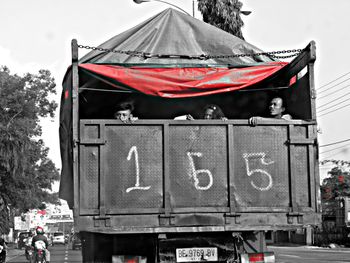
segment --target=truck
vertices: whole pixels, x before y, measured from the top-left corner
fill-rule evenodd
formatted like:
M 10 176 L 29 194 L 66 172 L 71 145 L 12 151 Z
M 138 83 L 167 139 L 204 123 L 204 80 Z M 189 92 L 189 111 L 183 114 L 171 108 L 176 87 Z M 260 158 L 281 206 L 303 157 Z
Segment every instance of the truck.
M 64 77 L 60 113 L 60 140 L 62 164 L 60 197 L 67 200 L 74 213 L 74 229 L 81 235 L 83 262 L 275 262 L 275 255 L 266 248 L 265 233 L 271 230 L 290 230 L 319 224 L 321 219 L 319 187 L 317 125 L 315 108 L 314 65 L 316 54 L 315 42 L 311 41 L 304 49 L 270 52 L 264 52 L 249 43 L 210 25 L 172 9 L 168 9 L 96 47 L 77 44 L 77 40 L 72 39 L 72 63 Z M 266 115 L 271 97 L 282 97 L 287 112 L 292 116 L 293 120 L 260 118 L 254 126 L 250 124 L 249 117 Z M 133 101 L 135 107 L 134 114 L 139 119 L 129 124 L 113 118 L 114 106 L 125 101 Z M 207 104 L 220 105 L 228 120 L 201 120 L 202 109 Z M 178 120 L 173 117 L 191 113 L 195 120 Z M 280 62 L 280 54 L 295 58 L 289 62 Z M 89 53 L 79 59 L 78 49 L 90 49 Z
M 350 198 L 347 196 L 339 196 L 331 199 L 329 198 L 322 199 L 322 228 L 318 229 L 315 235 L 315 243 L 319 245 L 325 246 L 329 246 L 329 244 L 334 243 L 344 244 L 348 245 L 350 243 L 349 240 L 350 214 L 349 210 L 350 204 Z

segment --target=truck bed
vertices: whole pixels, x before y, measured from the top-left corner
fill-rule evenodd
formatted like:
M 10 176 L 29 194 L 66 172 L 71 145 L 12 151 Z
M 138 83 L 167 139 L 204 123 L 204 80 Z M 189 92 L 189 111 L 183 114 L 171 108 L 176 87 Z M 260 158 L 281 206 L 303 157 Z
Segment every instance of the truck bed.
M 80 120 L 79 158 L 78 162 L 79 172 L 74 176 L 75 198 L 75 218 L 79 231 L 85 231 L 105 233 L 142 233 L 197 232 L 289 229 L 308 224 L 318 224 L 320 220 L 318 170 L 317 166 L 316 123 L 298 120 L 289 121 L 281 120 L 261 122 L 258 126 L 249 126 L 247 120 L 209 121 L 139 120 L 132 124 L 124 124 L 117 120 Z

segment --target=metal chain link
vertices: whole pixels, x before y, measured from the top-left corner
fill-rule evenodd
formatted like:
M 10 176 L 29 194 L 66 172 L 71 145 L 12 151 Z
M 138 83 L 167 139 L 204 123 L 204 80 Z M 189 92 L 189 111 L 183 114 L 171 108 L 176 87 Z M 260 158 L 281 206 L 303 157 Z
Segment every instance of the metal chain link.
M 208 55 L 204 54 L 198 55 L 189 55 L 167 54 L 154 54 L 138 51 L 133 51 L 129 50 L 125 51 L 121 50 L 116 50 L 104 48 L 87 46 L 82 45 L 78 45 L 79 48 L 89 49 L 99 51 L 110 53 L 116 53 L 123 54 L 136 57 L 140 57 L 145 59 L 150 58 L 173 58 L 196 59 L 206 60 L 211 59 L 226 59 L 238 57 L 246 57 L 265 56 L 269 56 L 275 58 L 282 58 L 280 59 L 288 58 L 296 56 L 301 53 L 304 49 L 296 49 L 276 51 L 247 54 L 243 54 L 221 55 Z M 288 53 L 294 53 L 289 55 L 283 56 L 278 56 L 278 54 L 285 54 Z
M 142 57 L 144 56 L 145 52 L 134 51 L 130 51 L 114 50 L 104 48 L 96 47 L 86 46 L 82 45 L 78 45 L 79 48 L 89 49 L 99 51 L 110 53 L 115 53 L 124 54 L 132 56 Z

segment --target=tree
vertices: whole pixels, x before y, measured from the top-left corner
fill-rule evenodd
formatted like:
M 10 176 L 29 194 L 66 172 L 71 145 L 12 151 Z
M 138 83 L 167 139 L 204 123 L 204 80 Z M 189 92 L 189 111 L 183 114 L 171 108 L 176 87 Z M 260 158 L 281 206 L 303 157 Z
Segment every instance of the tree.
M 240 38 L 244 40 L 244 38 L 241 29 L 244 25 L 243 21 L 240 16 L 240 11 L 243 4 L 238 0 L 198 0 L 198 8 L 203 16 L 203 21 L 208 23 L 219 28 Z
M 333 167 L 328 173 L 329 177 L 324 179 L 321 188 L 322 212 L 324 217 L 335 217 L 337 208 L 339 200 L 338 199 L 339 197 L 350 196 L 350 172 L 346 171 L 344 166 L 339 166 L 340 162 L 337 162 L 337 166 Z
M 322 199 L 325 200 L 333 200 L 337 197 L 346 196 L 350 196 L 350 173 L 343 168 L 339 166 L 335 166 L 327 173 L 330 175 L 329 177 L 324 179 L 321 188 Z
M 51 95 L 56 93 L 54 80 L 48 70 L 41 70 L 36 74 L 27 73 L 23 77 L 10 74 L 10 70 L 6 67 L 0 67 L 0 196 L 4 200 L 5 208 L 0 212 L 3 216 L 5 211 L 9 205 L 19 213 L 28 211 L 29 209 L 38 207 L 44 202 L 52 202 L 56 203 L 58 200 L 57 194 L 50 193 L 52 183 L 59 178 L 59 173 L 53 162 L 48 157 L 48 149 L 40 138 L 42 133 L 40 123 L 40 119 L 48 116 L 54 117 L 54 112 L 57 107 L 57 103 L 49 98 Z M 8 225 L 4 220 L 4 216 L 0 218 L 0 225 Z M 2 233 L 9 229 L 1 229 Z

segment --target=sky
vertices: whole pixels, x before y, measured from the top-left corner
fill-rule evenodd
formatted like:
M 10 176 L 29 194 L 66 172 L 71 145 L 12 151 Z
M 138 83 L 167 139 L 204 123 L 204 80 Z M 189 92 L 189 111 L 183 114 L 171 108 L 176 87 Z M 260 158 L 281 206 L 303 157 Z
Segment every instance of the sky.
M 59 102 L 62 80 L 67 68 L 71 62 L 70 42 L 74 38 L 78 39 L 78 44 L 96 46 L 169 7 L 165 4 L 159 2 L 136 4 L 131 0 L 1 0 L 0 15 L 0 65 L 6 65 L 12 73 L 22 74 L 26 72 L 37 73 L 39 69 L 49 69 L 56 80 L 58 94 L 52 98 Z M 242 17 L 245 24 L 242 30 L 246 41 L 265 51 L 271 51 L 304 48 L 312 40 L 316 41 L 317 57 L 315 68 L 315 86 L 318 91 L 317 106 L 319 110 L 318 126 L 320 131 L 318 137 L 320 146 L 340 141 L 350 139 L 350 107 L 346 101 L 350 96 L 350 73 L 349 58 L 350 36 L 349 32 L 350 18 L 350 0 L 295 0 L 291 1 L 271 0 L 241 0 L 244 10 L 252 11 L 251 15 Z M 57 167 L 61 167 L 58 136 L 58 110 L 54 119 L 49 118 L 42 121 L 44 142 L 50 149 L 49 156 L 55 163 Z M 320 160 L 329 159 L 336 159 L 350 161 L 350 141 L 320 148 Z M 172 3 L 192 14 L 192 0 L 168 0 Z M 322 178 L 332 165 L 319 166 Z M 202 19 L 199 11 L 195 8 L 195 18 Z M 88 51 L 80 49 L 80 57 Z

